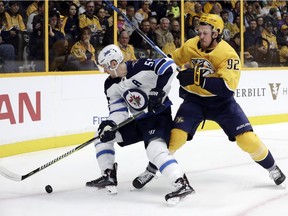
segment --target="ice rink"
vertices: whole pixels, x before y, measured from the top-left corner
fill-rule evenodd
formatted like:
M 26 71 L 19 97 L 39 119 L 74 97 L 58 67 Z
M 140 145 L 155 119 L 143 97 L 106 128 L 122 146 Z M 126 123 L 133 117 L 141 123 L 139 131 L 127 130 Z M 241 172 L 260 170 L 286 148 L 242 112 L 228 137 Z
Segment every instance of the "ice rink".
M 118 194 L 113 196 L 105 194 L 105 191 L 85 187 L 85 182 L 100 176 L 100 172 L 96 161 L 94 148 L 92 144 L 30 177 L 20 182 L 14 182 L 0 175 L 0 216 L 84 216 L 160 216 L 265 216 L 288 216 L 288 185 L 286 189 L 275 186 L 274 182 L 269 178 L 268 172 L 252 161 L 249 155 L 243 152 L 236 144 L 229 141 L 221 130 L 199 131 L 193 141 L 189 142 L 175 154 L 176 158 L 189 180 L 196 193 L 188 197 L 177 206 L 167 207 L 163 196 L 174 189 L 161 174 L 142 190 L 132 190 L 131 181 L 146 168 L 147 160 L 143 145 L 139 143 L 125 148 L 116 147 L 116 160 L 118 164 Z M 270 150 L 283 172 L 288 176 L 288 122 L 270 125 L 260 126 L 254 126 L 255 131 Z M 46 163 L 75 147 L 75 146 L 61 148 L 19 155 L 0 159 L 0 165 L 20 175 L 25 174 Z M 50 194 L 45 193 L 45 187 L 49 183 L 55 190 Z

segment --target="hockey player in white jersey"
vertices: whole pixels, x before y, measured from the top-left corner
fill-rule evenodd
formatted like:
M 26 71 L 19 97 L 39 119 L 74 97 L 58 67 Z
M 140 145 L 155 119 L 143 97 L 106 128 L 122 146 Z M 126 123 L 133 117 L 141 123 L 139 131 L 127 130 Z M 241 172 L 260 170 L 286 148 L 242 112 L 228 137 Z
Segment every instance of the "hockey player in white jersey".
M 172 59 L 168 58 L 156 59 L 139 59 L 135 61 L 131 61 L 123 62 L 123 56 L 121 50 L 115 45 L 108 45 L 100 51 L 98 58 L 98 62 L 110 76 L 105 80 L 105 93 L 108 101 L 109 115 L 108 119 L 100 124 L 98 129 L 98 133 L 101 142 L 95 144 L 97 161 L 102 172 L 102 176 L 85 184 L 89 187 L 106 188 L 113 193 L 117 193 L 117 163 L 115 163 L 115 155 L 114 142 L 123 147 L 143 141 L 149 161 L 155 165 L 162 175 L 166 177 L 174 187 L 174 190 L 165 196 L 165 200 L 169 203 L 174 204 L 187 195 L 195 192 L 189 184 L 187 177 L 181 170 L 176 160 L 169 152 L 167 146 L 169 141 L 172 122 L 171 109 L 172 104 L 168 97 L 172 81 L 176 72 L 177 67 Z M 136 114 L 144 110 L 149 110 L 139 118 L 115 131 L 109 130 L 114 126 L 120 123 L 129 117 L 129 114 Z

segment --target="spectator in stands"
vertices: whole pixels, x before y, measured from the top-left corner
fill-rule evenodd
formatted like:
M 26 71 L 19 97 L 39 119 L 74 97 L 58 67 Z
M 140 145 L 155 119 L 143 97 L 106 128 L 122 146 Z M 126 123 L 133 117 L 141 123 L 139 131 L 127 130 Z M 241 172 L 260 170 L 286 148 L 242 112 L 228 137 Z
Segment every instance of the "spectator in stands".
M 196 15 L 195 15 L 192 20 L 192 24 L 185 29 L 186 30 L 186 34 L 187 40 L 194 37 L 198 35 L 198 30 L 200 17 Z
M 231 38 L 228 42 L 234 49 L 240 58 L 241 44 L 241 37 L 239 32 L 235 34 L 233 38 Z M 245 67 L 251 68 L 256 68 L 258 67 L 258 63 L 255 61 L 254 60 L 252 55 L 247 52 L 244 52 L 244 60 L 243 62 Z
M 76 4 L 72 2 L 73 3 L 69 4 L 68 11 L 67 10 L 63 19 L 62 32 L 64 31 L 65 33 L 65 37 L 67 38 L 70 45 L 75 43 L 77 36 L 78 38 L 79 32 L 79 23 L 78 12 L 78 8 Z
M 109 27 L 109 22 L 106 16 L 106 12 L 104 7 L 102 7 L 98 10 L 97 15 L 97 16 L 99 20 L 100 26 L 101 24 L 103 34 L 105 34 L 106 31 Z
M 31 4 L 30 4 L 28 8 L 26 9 L 31 11 L 27 12 L 26 10 L 26 14 L 29 14 L 29 16 L 27 16 L 26 28 L 28 32 L 32 32 L 33 30 L 33 24 L 32 24 L 34 16 L 36 16 L 39 12 L 40 8 L 42 7 L 45 2 L 41 1 L 35 1 Z M 35 11 L 34 9 L 37 5 L 37 9 Z
M 272 24 L 273 30 L 274 32 L 274 28 L 277 28 L 278 21 L 277 14 L 278 9 L 277 9 L 273 7 L 274 8 L 270 8 L 269 11 L 269 13 L 265 16 L 264 17 L 264 23 L 266 23 L 271 22 Z
M 254 13 L 254 9 L 253 5 L 248 3 L 246 13 L 245 11 L 244 18 L 244 23 L 245 27 L 248 27 L 249 25 L 249 21 L 252 19 L 256 19 L 257 17 L 255 11 Z
M 274 17 L 274 14 L 277 20 L 278 18 L 281 19 L 281 15 L 279 11 L 279 10 L 275 4 L 274 6 L 274 1 L 276 0 L 266 0 L 266 6 L 263 7 L 264 14 L 267 16 L 271 16 Z M 272 22 L 273 26 L 275 24 L 271 21 L 273 20 L 267 20 L 271 22 Z
M 229 41 L 231 37 L 231 32 L 233 28 L 233 25 L 230 21 L 229 23 L 229 16 L 228 11 L 224 10 L 222 11 L 221 11 L 220 15 L 224 23 L 224 27 L 223 31 L 224 39 L 227 41 Z
M 5 72 L 10 72 L 15 71 L 14 65 L 15 55 L 15 51 L 13 45 L 9 44 L 5 44 L 5 43 L 0 35 L 0 73 Z M 3 2 L 0 2 L 0 6 L 2 4 Z
M 130 39 L 130 44 L 132 44 L 134 48 L 143 49 L 148 50 L 146 49 L 151 49 L 151 47 L 143 37 L 136 31 L 134 31 L 131 36 Z M 149 35 L 150 29 L 150 23 L 148 19 L 143 19 L 140 26 L 140 29 L 143 33 L 144 34 L 148 37 L 151 35 Z M 127 33 L 129 34 L 128 31 Z
M 203 8 L 201 4 L 202 3 L 197 2 L 199 3 L 195 3 L 194 10 L 194 11 L 191 15 L 191 20 L 192 20 L 194 16 L 198 16 L 201 17 L 204 12 L 203 13 Z
M 44 19 L 45 3 L 44 1 L 40 1 L 38 5 L 39 6 L 38 10 L 38 14 L 33 17 L 32 26 L 32 31 L 30 34 L 30 40 L 28 46 L 28 51 L 29 49 L 28 56 L 28 60 L 34 61 L 37 60 L 42 60 L 44 65 L 45 51 L 44 50 L 45 45 L 44 30 Z
M 262 16 L 256 18 L 257 26 L 261 33 L 263 32 L 264 28 L 264 20 Z
M 173 21 L 172 19 L 171 26 L 171 30 L 170 32 L 172 33 L 174 41 L 174 43 L 177 49 L 178 48 L 181 46 L 181 35 L 180 24 L 178 20 L 174 19 Z
M 141 23 L 143 19 L 148 19 L 150 15 L 151 10 L 149 8 L 150 4 L 149 1 L 146 0 L 141 2 L 141 7 L 140 9 L 136 11 L 135 16 L 135 17 L 139 24 Z
M 20 2 L 14 1 L 10 1 L 9 4 L 9 10 L 8 12 L 10 16 L 7 21 L 8 21 L 9 24 L 8 25 L 12 28 L 9 32 L 9 36 L 7 40 L 7 43 L 11 44 L 14 46 L 15 50 L 15 55 L 17 56 L 18 60 L 23 60 L 23 45 L 24 47 L 23 41 L 24 43 L 23 36 L 23 32 L 26 31 L 26 27 L 24 23 L 22 15 L 20 13 Z
M 39 0 L 36 0 L 28 6 L 26 10 L 26 17 L 27 17 L 31 16 L 29 15 L 38 11 L 38 6 Z
M 80 28 L 89 27 L 92 33 L 97 33 L 97 31 L 98 31 L 102 32 L 102 28 L 99 21 L 98 17 L 95 14 L 94 16 L 95 9 L 95 5 L 94 1 L 87 1 L 85 5 L 85 12 L 79 16 L 79 26 Z
M 281 47 L 279 55 L 280 55 L 280 66 L 288 67 L 288 49 L 287 45 L 285 45 Z
M 239 32 L 240 32 L 240 15 L 236 15 L 235 19 L 231 28 L 230 33 L 231 38 L 234 37 L 235 34 Z
M 253 5 L 255 13 L 257 17 L 263 17 L 267 15 L 265 14 L 263 9 L 262 8 L 259 2 L 257 1 L 255 1 L 254 3 L 253 1 Z
M 221 4 L 214 4 L 212 7 L 212 9 L 210 11 L 211 14 L 217 14 L 219 17 L 222 10 L 222 8 Z
M 117 6 L 122 13 L 126 14 L 127 10 L 127 1 L 125 0 L 118 0 L 117 5 Z
M 232 13 L 233 20 L 232 18 L 233 22 L 235 22 L 233 21 L 237 18 L 236 17 L 240 16 L 241 10 L 240 8 L 241 4 L 240 6 L 240 1 L 238 0 L 235 2 L 235 4 L 231 11 Z
M 176 19 L 180 19 L 180 8 L 178 4 L 178 1 L 176 0 L 171 0 L 170 4 L 172 5 L 168 6 L 167 15 L 168 15 L 170 11 L 173 15 L 173 18 Z
M 157 45 L 161 48 L 163 48 L 168 42 L 172 42 L 174 41 L 173 36 L 169 29 L 170 27 L 170 22 L 168 18 L 163 17 L 160 21 L 160 28 L 159 28 L 155 31 L 157 38 Z
M 134 60 L 136 60 L 136 58 L 133 46 L 129 44 L 130 37 L 127 31 L 123 31 L 119 34 L 118 45 L 121 50 L 123 54 L 124 60 L 124 62 Z
M 233 38 L 230 38 L 232 39 L 227 42 L 229 43 L 231 47 L 233 47 L 237 54 L 238 54 L 239 58 L 242 56 L 240 56 L 241 44 L 241 37 L 239 32 L 235 34 Z
M 154 43 L 155 44 L 158 46 L 157 43 L 157 36 L 155 32 L 158 27 L 157 18 L 153 16 L 149 17 L 150 26 L 150 30 L 148 34 L 150 36 L 148 36 Z M 151 49 L 150 52 L 150 58 L 154 58 L 153 56 L 157 54 L 155 50 L 153 49 Z
M 148 17 L 150 18 L 148 19 L 150 23 L 150 30 L 154 32 L 155 32 L 155 31 L 158 27 L 158 25 L 157 18 L 153 16 L 150 16 L 152 17 Z
M 222 10 L 220 11 L 227 11 L 228 13 L 228 21 L 231 23 L 233 23 L 233 19 L 234 19 L 232 12 L 232 11 L 235 6 L 236 0 L 231 1 L 227 1 L 225 0 L 223 1 L 218 1 L 221 5 L 222 6 Z
M 151 11 L 149 15 L 150 18 L 152 16 L 158 19 L 157 20 L 158 23 L 160 19 L 166 16 L 168 6 L 168 2 L 170 1 L 157 1 L 159 0 L 155 1 L 155 0 L 151 3 L 153 4 L 150 4 L 149 8 Z
M 263 60 L 263 65 L 266 66 L 278 66 L 279 64 L 279 53 L 276 36 L 273 33 L 273 25 L 271 22 L 267 22 L 266 24 L 265 22 L 265 28 L 263 32 L 262 33 L 263 43 L 262 41 L 265 50 L 267 50 L 267 52 L 264 59 Z
M 244 35 L 245 40 L 244 41 L 244 52 L 246 52 L 247 58 L 250 57 L 249 59 L 257 62 L 262 60 L 264 55 L 268 52 L 267 51 L 263 45 L 261 40 L 258 39 L 262 37 L 260 30 L 257 28 L 257 24 L 256 20 L 253 20 L 253 19 L 249 21 L 249 27 L 245 30 Z
M 277 35 L 276 36 L 277 40 L 277 44 L 280 49 L 283 45 L 284 46 L 288 45 L 288 26 L 285 24 L 283 24 L 280 29 L 281 30 L 277 31 Z
M 85 6 L 87 1 L 85 0 L 79 0 L 79 4 L 77 5 L 78 7 L 78 15 L 80 15 L 84 13 L 85 13 L 86 7 Z
M 53 10 L 49 12 L 49 24 L 48 28 L 49 42 L 49 49 L 51 49 L 53 45 L 56 41 L 60 39 L 64 39 L 65 38 L 64 34 L 60 31 L 58 29 L 58 22 L 60 18 L 60 15 L 58 11 L 54 10 Z
M 11 28 L 11 23 L 9 22 L 11 18 L 10 17 L 9 13 L 5 11 L 5 2 L 2 0 L 0 2 L 0 28 L 1 32 L 0 30 L 0 35 L 2 38 L 3 39 L 9 37 L 9 31 Z
M 189 30 L 187 29 L 192 29 L 193 23 L 192 25 L 194 17 L 196 16 L 200 18 L 201 17 L 203 13 L 203 9 L 201 4 L 197 2 L 196 1 L 194 8 L 194 10 L 187 14 L 186 18 L 185 19 L 185 27 L 186 33 L 188 38 L 192 38 L 193 37 L 193 33 L 192 35 L 188 36 L 188 32 Z
M 184 15 L 187 16 L 188 14 L 192 14 L 193 11 L 194 13 L 194 9 L 196 2 L 193 0 L 186 0 L 184 3 Z
M 125 20 L 123 16 L 119 14 L 117 14 L 117 35 L 119 36 L 121 32 L 126 30 L 125 27 Z
M 93 46 L 90 42 L 92 33 L 91 29 L 87 26 L 83 28 L 81 28 L 79 36 L 77 42 L 72 46 L 71 50 L 71 54 L 79 61 L 79 65 L 81 68 L 82 69 L 95 69 L 96 65 L 95 52 L 95 50 Z
M 69 44 L 67 39 L 60 39 L 53 44 L 52 48 L 49 52 L 49 71 L 64 71 L 64 68 L 67 62 L 68 62 L 69 52 Z
M 125 19 L 125 29 L 128 33 L 130 37 L 131 36 L 135 29 L 130 23 L 131 23 L 137 28 L 139 28 L 138 22 L 135 17 L 135 11 L 134 6 L 130 5 L 128 6 L 127 6 L 126 10 L 126 14 L 127 18 L 131 21 L 130 22 L 129 24 Z
M 206 4 L 205 2 L 203 7 L 204 13 L 211 13 L 211 11 L 214 5 L 217 4 L 220 9 L 221 12 L 222 8 L 222 7 L 220 3 L 215 0 L 211 0 L 213 1 L 207 1 Z

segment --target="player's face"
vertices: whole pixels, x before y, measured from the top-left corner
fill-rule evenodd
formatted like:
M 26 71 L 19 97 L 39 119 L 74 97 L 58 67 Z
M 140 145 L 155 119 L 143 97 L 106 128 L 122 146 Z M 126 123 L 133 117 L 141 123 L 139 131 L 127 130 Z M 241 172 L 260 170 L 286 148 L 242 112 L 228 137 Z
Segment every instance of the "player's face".
M 105 64 L 101 66 L 104 68 L 104 72 L 108 74 L 113 78 L 116 78 L 117 76 L 117 74 L 115 74 L 115 70 L 117 70 L 117 62 L 113 60 L 113 62 L 112 60 L 109 66 Z
M 201 48 L 203 49 L 207 49 L 211 44 L 212 40 L 212 35 L 214 38 L 214 34 L 216 34 L 212 32 L 212 30 L 211 26 L 207 25 L 200 25 L 198 29 L 198 35 L 200 39 Z

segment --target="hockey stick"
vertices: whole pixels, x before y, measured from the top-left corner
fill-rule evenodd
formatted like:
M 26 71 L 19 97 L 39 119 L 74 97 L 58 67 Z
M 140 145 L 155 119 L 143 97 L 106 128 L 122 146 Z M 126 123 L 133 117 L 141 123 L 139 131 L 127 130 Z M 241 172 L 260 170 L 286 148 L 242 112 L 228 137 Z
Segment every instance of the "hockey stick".
M 131 22 L 127 16 L 116 7 L 115 7 L 113 3 L 108 0 L 104 0 L 105 3 L 115 11 L 119 14 L 126 20 L 128 24 L 132 26 L 142 38 L 144 38 L 153 49 L 159 54 L 166 58 L 167 57 L 168 57 L 153 41 L 138 28 Z
M 10 171 L 5 168 L 1 166 L 0 167 L 0 174 L 5 177 L 11 180 L 17 181 L 21 181 L 35 174 L 52 165 L 64 158 L 65 158 L 74 153 L 87 146 L 97 139 L 99 139 L 99 136 L 92 138 L 91 139 L 76 147 L 63 154 L 41 166 L 28 173 L 24 175 L 19 175 Z M 111 128 L 113 129 L 110 130 L 115 131 L 127 124 L 131 122 L 143 114 L 145 114 L 145 111 L 142 111 L 130 117 L 119 124 Z

